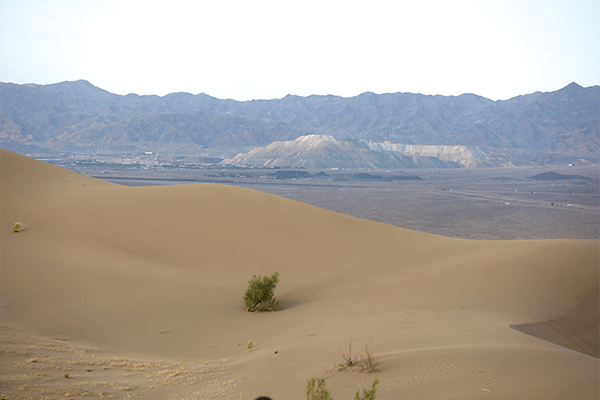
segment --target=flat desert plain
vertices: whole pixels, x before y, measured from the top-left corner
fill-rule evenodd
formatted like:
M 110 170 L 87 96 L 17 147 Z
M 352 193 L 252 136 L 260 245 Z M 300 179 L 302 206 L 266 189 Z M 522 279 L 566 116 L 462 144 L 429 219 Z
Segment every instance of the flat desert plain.
M 99 180 L 3 150 L 1 155 L 1 326 L 0 391 L 2 399 L 128 398 L 137 399 L 253 399 L 264 395 L 276 400 L 306 399 L 306 382 L 313 377 L 325 377 L 333 399 L 349 399 L 379 378 L 377 399 L 597 399 L 599 395 L 599 242 L 593 239 L 515 240 L 476 240 L 452 238 L 411 230 L 337 213 L 255 190 L 218 184 L 198 184 L 128 187 Z M 248 313 L 241 299 L 252 275 L 268 275 L 280 272 L 275 294 L 281 303 L 277 312 Z M 377 372 L 369 374 L 351 369 L 340 371 L 336 367 L 351 342 L 355 358 L 368 346 L 375 357 Z M 24 224 L 20 233 L 11 232 L 15 221 Z

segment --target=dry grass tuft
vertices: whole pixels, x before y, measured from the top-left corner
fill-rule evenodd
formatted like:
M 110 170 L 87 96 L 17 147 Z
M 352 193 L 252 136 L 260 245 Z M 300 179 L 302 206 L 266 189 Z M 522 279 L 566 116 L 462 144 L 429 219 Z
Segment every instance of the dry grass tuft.
M 342 356 L 342 361 L 335 366 L 336 371 L 343 371 L 349 369 L 357 370 L 360 372 L 371 373 L 378 372 L 374 355 L 370 346 L 370 342 L 365 344 L 365 349 L 363 353 L 357 356 L 353 355 L 352 350 L 352 345 L 353 339 L 351 336 L 348 345 L 348 350 L 339 349 Z

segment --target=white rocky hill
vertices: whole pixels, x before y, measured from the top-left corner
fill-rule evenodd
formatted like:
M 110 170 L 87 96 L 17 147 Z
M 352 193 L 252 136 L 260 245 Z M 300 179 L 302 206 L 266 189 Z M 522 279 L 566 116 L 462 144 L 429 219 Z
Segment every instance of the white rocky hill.
M 291 141 L 276 141 L 265 147 L 258 147 L 246 153 L 241 153 L 230 159 L 222 160 L 223 164 L 256 166 L 310 168 L 450 168 L 471 167 L 491 167 L 515 165 L 516 161 L 509 155 L 485 148 L 470 146 L 402 144 L 387 142 L 378 142 L 362 139 L 342 139 L 327 135 L 306 135 Z

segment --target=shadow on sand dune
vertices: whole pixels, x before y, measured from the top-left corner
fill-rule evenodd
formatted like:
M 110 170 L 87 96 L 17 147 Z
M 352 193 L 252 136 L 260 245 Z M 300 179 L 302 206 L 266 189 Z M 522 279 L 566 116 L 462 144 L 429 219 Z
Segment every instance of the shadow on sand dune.
M 536 323 L 510 326 L 514 329 L 530 335 L 547 341 L 591 356 L 596 358 L 600 358 L 600 352 L 599 347 L 600 339 L 599 308 L 599 296 L 598 285 L 594 290 L 590 290 L 583 300 L 577 307 L 567 314 L 558 318 Z M 590 278 L 598 282 L 598 276 Z

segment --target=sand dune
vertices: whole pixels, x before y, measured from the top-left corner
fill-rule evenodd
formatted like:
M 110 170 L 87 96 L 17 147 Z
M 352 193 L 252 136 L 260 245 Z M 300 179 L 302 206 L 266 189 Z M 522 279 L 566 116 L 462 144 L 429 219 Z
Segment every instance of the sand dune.
M 523 398 L 599 398 L 598 331 L 599 243 L 592 240 L 490 241 L 461 240 L 417 232 L 339 214 L 253 190 L 214 184 L 145 187 L 126 187 L 101 181 L 2 150 L 1 156 L 1 314 L 3 353 L 0 363 L 1 391 L 19 399 L 47 388 L 50 398 L 65 398 L 64 388 L 78 389 L 81 398 L 128 385 L 127 394 L 139 398 L 253 398 L 265 394 L 277 399 L 305 399 L 306 379 L 324 375 L 335 399 L 351 398 L 357 389 L 371 385 L 374 375 L 330 371 L 341 360 L 338 348 L 346 346 L 351 335 L 358 350 L 368 341 L 380 364 L 378 399 L 417 398 Z M 281 301 L 279 312 L 254 314 L 245 311 L 241 298 L 252 274 L 268 274 L 279 270 L 280 281 L 275 293 Z M 52 375 L 44 382 L 24 378 L 28 368 Z M 48 367 L 50 363 L 70 370 L 70 380 Z M 23 222 L 23 232 L 14 234 L 10 231 L 14 221 Z M 249 339 L 256 343 L 254 351 L 245 352 Z M 115 384 L 102 387 L 100 377 Z M 178 375 L 160 380 L 163 373 Z M 39 362 L 26 363 L 34 356 Z

